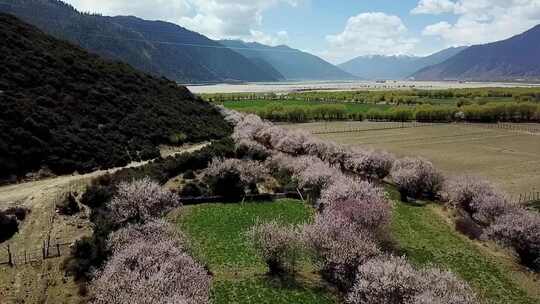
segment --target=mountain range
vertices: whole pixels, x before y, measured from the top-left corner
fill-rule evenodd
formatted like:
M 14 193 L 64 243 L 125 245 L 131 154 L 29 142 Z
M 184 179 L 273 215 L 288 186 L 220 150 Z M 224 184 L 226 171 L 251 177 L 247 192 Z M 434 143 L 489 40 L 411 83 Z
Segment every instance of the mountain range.
M 141 70 L 157 75 L 164 76 L 175 81 L 188 83 L 195 82 L 260 81 L 274 81 L 278 80 L 260 69 L 249 60 L 235 52 L 204 36 L 171 23 L 155 21 L 148 21 L 133 17 L 109 17 L 79 12 L 69 5 L 57 0 L 12 0 L 12 5 L 0 4 L 0 10 L 14 15 L 56 37 L 70 41 L 92 52 L 110 59 L 121 60 Z
M 481 45 L 472 46 L 449 59 L 439 64 L 424 68 L 413 75 L 416 80 L 455 80 L 478 81 L 540 81 L 540 25 L 539 25 L 523 33 L 502 41 Z
M 231 49 L 198 33 L 191 31 L 172 23 L 160 21 L 150 21 L 131 16 L 122 16 L 110 17 L 79 12 L 70 5 L 58 0 L 11 0 L 11 4 L 0 3 L 0 11 L 12 14 L 56 37 L 70 41 L 92 52 L 110 59 L 121 60 L 141 70 L 183 83 L 226 82 L 268 82 L 284 80 L 328 80 L 355 78 L 318 57 L 283 46 L 273 48 L 265 45 L 256 45 L 257 49 L 265 49 L 267 56 L 251 55 L 247 59 L 244 52 Z M 287 48 L 287 52 L 280 51 Z
M 416 72 L 426 67 L 443 62 L 464 50 L 467 47 L 456 47 L 454 48 L 449 48 L 431 55 L 425 57 L 407 56 L 384 56 L 380 55 L 366 56 L 361 56 L 348 61 L 339 65 L 341 69 L 361 78 L 373 80 L 382 79 L 387 79 L 398 80 L 407 78 Z
M 264 66 L 271 66 L 283 77 L 282 80 L 349 80 L 357 78 L 324 60 L 311 54 L 283 45 L 273 47 L 254 42 L 250 43 L 237 40 L 221 40 L 219 42 L 251 60 L 256 64 Z

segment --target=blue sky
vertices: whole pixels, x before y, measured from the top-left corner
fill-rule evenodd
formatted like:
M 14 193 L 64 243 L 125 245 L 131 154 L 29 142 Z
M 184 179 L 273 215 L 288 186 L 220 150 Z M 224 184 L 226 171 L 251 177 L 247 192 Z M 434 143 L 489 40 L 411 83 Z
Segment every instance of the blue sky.
M 216 39 L 237 39 L 259 42 L 272 45 L 284 44 L 316 54 L 334 63 L 340 63 L 360 55 L 426 55 L 447 47 L 485 43 L 504 39 L 520 33 L 540 23 L 540 0 L 341 0 L 136 0 L 66 0 L 82 11 L 97 12 L 107 15 L 135 15 L 143 18 L 173 22 Z

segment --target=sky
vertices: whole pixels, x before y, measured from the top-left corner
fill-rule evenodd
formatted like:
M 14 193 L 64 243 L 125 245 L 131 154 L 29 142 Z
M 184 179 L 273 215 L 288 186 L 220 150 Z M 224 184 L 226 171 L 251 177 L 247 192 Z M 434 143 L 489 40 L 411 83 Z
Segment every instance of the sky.
M 273 45 L 285 44 L 295 48 L 315 54 L 333 63 L 338 64 L 362 55 L 427 55 L 452 46 L 482 44 L 504 39 L 523 32 L 540 23 L 540 0 L 332 0 L 64 0 L 81 11 L 111 15 L 134 15 L 145 19 L 169 21 L 205 35 L 213 39 L 238 39 Z

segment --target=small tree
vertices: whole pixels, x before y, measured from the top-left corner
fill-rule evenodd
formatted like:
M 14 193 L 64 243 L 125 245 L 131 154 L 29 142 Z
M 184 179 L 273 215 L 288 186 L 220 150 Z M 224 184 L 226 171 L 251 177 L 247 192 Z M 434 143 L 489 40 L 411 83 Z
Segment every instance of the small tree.
M 348 153 L 344 162 L 344 167 L 348 170 L 359 174 L 368 179 L 383 179 L 390 174 L 392 168 L 395 160 L 394 156 L 384 151 L 373 151 L 356 149 Z
M 357 280 L 347 297 L 347 303 L 352 304 L 426 304 L 430 303 L 445 304 L 474 304 L 478 302 L 469 286 L 450 273 L 441 271 L 437 269 L 416 270 L 408 263 L 404 257 L 382 256 L 365 263 L 358 268 Z
M 434 166 L 431 162 L 421 158 L 405 158 L 399 160 L 395 163 L 391 173 L 392 179 L 397 185 L 400 192 L 402 201 L 407 201 L 407 197 L 418 198 L 425 197 L 433 200 L 442 188 L 444 177 Z
M 115 252 L 102 270 L 97 274 L 96 279 L 90 284 L 90 304 L 114 304 L 145 303 L 167 304 L 174 303 L 199 304 L 209 303 L 210 277 L 202 266 L 198 264 L 178 247 L 175 241 L 150 242 L 138 241 L 122 250 Z M 171 302 L 173 298 L 177 302 Z
M 523 264 L 537 271 L 540 271 L 540 214 L 521 209 L 517 209 L 498 218 L 486 231 L 486 236 L 502 244 L 513 248 L 519 256 Z
M 269 175 L 268 170 L 259 162 L 246 160 L 232 159 L 214 159 L 205 171 L 205 179 L 214 194 L 224 196 L 228 198 L 241 198 L 247 191 L 256 192 L 257 190 L 257 184 L 265 180 Z
M 381 205 L 388 203 L 382 189 L 373 185 L 372 183 L 366 181 L 362 181 L 349 177 L 343 176 L 343 178 L 337 179 L 327 188 L 322 191 L 319 201 L 319 207 L 321 210 L 329 206 L 350 200 L 362 201 L 370 204 Z
M 160 219 L 154 221 L 150 221 L 144 225 L 136 224 L 131 224 L 110 234 L 107 243 L 110 250 L 114 253 L 124 250 L 133 244 L 138 242 L 142 242 L 150 244 L 154 243 L 156 244 L 168 240 L 176 242 L 178 248 L 186 250 L 187 244 L 186 237 L 179 231 L 164 220 Z
M 320 265 L 322 277 L 329 282 L 336 285 L 341 291 L 347 291 L 355 280 L 357 267 L 372 258 L 380 254 L 378 247 L 371 237 L 370 233 L 366 231 L 358 230 L 358 227 L 345 218 L 333 213 L 325 213 L 316 215 L 314 223 L 305 225 L 303 229 L 303 238 L 307 248 L 311 251 L 315 259 Z
M 109 207 L 113 221 L 117 224 L 130 223 L 143 223 L 161 216 L 171 209 L 180 205 L 177 195 L 161 188 L 160 185 L 147 178 L 129 183 L 122 183 L 118 186 L 118 190 L 116 196 L 112 200 Z
M 449 203 L 453 206 L 461 209 L 468 213 L 474 220 L 486 226 L 493 222 L 496 218 L 500 216 L 514 208 L 508 201 L 505 194 L 497 190 L 493 184 L 479 178 L 470 176 L 463 176 L 450 179 L 445 185 L 445 191 L 448 196 Z
M 269 274 L 275 276 L 281 276 L 285 274 L 294 274 L 296 264 L 302 250 L 299 233 L 296 227 L 290 226 L 284 226 L 274 221 L 266 223 L 258 223 L 251 228 L 247 233 L 248 239 L 258 254 L 265 262 L 269 269 Z

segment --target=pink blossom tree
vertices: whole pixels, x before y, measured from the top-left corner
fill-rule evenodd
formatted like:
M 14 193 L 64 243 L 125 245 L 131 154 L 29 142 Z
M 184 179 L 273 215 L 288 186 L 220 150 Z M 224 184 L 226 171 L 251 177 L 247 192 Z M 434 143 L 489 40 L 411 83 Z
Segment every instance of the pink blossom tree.
M 392 170 L 391 177 L 398 187 L 403 201 L 407 201 L 407 197 L 417 198 L 424 197 L 433 200 L 442 188 L 444 178 L 441 172 L 437 170 L 431 162 L 421 158 L 413 158 L 407 157 L 396 161 Z
M 380 254 L 379 248 L 371 238 L 370 233 L 357 230 L 356 226 L 347 219 L 334 213 L 317 214 L 314 223 L 303 226 L 303 238 L 307 248 L 312 252 L 316 262 L 320 265 L 321 273 L 326 280 L 334 284 L 340 289 L 344 291 L 349 289 L 354 281 L 357 267 L 372 258 Z
M 149 243 L 158 243 L 169 240 L 172 240 L 176 242 L 178 248 L 183 249 L 187 248 L 187 238 L 180 231 L 164 220 L 158 219 L 159 220 L 150 221 L 143 225 L 137 224 L 131 224 L 110 234 L 108 240 L 108 245 L 113 254 L 121 251 L 132 245 L 134 243 L 140 242 Z
M 486 226 L 494 221 L 498 217 L 514 208 L 509 202 L 506 195 L 500 191 L 492 184 L 479 178 L 470 176 L 459 176 L 451 179 L 445 183 L 445 190 L 450 204 L 455 207 L 460 208 L 466 212 L 476 221 Z
M 329 206 L 350 200 L 363 201 L 370 204 L 382 205 L 387 203 L 385 195 L 382 189 L 373 185 L 372 183 L 365 181 L 361 181 L 351 177 L 343 177 L 333 183 L 326 189 L 322 191 L 319 201 L 319 206 L 323 209 Z
M 382 256 L 370 260 L 359 266 L 357 279 L 347 298 L 347 303 L 352 304 L 425 304 L 429 303 L 446 304 L 473 304 L 479 302 L 469 286 L 450 273 L 441 271 L 437 269 L 417 270 L 410 265 L 404 257 Z
M 528 266 L 537 271 L 540 271 L 540 214 L 522 209 L 516 209 L 511 212 L 505 214 L 496 219 L 494 223 L 487 229 L 486 236 L 502 244 L 514 249 L 519 256 L 523 264 Z
M 129 183 L 120 183 L 116 195 L 112 200 L 109 207 L 113 221 L 117 224 L 132 223 L 143 223 L 147 221 L 161 217 L 172 208 L 180 206 L 179 198 L 175 194 L 161 188 L 159 184 L 147 178 L 143 178 L 145 179 L 133 181 Z
M 138 241 L 122 250 L 116 252 L 98 274 L 90 286 L 91 294 L 90 304 L 120 304 L 141 303 L 148 304 L 171 303 L 174 299 L 175 303 L 196 304 L 209 303 L 210 278 L 205 269 L 180 249 L 175 241 L 168 241 L 150 242 Z
M 348 153 L 344 161 L 344 168 L 348 170 L 356 173 L 368 179 L 383 179 L 389 175 L 394 163 L 395 159 L 392 155 L 384 151 L 362 150 L 357 148 Z
M 291 226 L 284 226 L 275 221 L 265 223 L 258 223 L 251 228 L 247 234 L 249 241 L 257 253 L 265 262 L 269 269 L 269 274 L 280 276 L 287 274 L 294 274 L 296 265 L 302 250 L 302 244 L 300 238 L 300 234 L 297 227 Z

